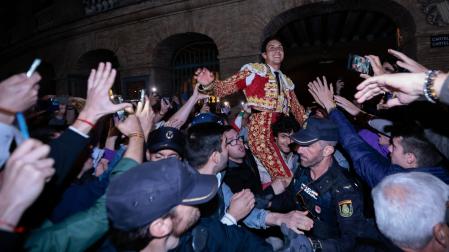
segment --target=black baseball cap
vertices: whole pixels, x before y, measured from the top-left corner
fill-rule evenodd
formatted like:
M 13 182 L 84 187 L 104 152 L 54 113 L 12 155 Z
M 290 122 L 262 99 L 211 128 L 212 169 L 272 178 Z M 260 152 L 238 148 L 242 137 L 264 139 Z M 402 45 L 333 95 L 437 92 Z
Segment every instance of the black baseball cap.
M 120 230 L 127 231 L 147 225 L 168 213 L 170 210 L 178 205 L 195 205 L 205 203 L 214 197 L 218 188 L 218 182 L 216 177 L 212 175 L 204 175 L 200 174 L 186 163 L 174 158 L 169 158 L 158 161 L 144 163 L 124 173 L 115 179 L 111 181 L 106 194 L 106 204 L 108 217 L 111 221 L 113 227 Z
M 338 128 L 336 124 L 332 121 L 324 118 L 319 118 L 311 117 L 304 123 L 303 128 L 296 132 L 291 136 L 292 141 L 302 146 L 307 146 L 312 144 L 320 140 L 329 141 L 338 141 Z
M 176 128 L 168 127 L 160 127 L 150 133 L 148 139 L 147 144 L 147 148 L 151 153 L 155 153 L 161 150 L 166 149 L 170 149 L 176 151 L 180 156 L 184 156 L 185 144 L 185 138 L 182 132 Z

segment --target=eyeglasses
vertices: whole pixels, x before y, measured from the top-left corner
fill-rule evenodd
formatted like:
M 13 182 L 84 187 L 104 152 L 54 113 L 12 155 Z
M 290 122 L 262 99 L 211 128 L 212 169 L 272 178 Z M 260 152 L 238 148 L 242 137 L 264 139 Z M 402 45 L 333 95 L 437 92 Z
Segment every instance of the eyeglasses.
M 314 220 L 319 220 L 320 218 L 314 214 L 313 210 L 310 210 L 307 206 L 303 197 L 301 194 L 301 193 L 303 190 L 303 189 L 299 191 L 298 191 L 296 195 L 296 200 L 297 202 L 303 209 L 308 211 L 308 216 L 309 216 Z
M 226 142 L 226 145 L 230 145 L 233 146 L 237 145 L 239 141 L 243 142 L 243 136 L 239 136 L 237 137 L 238 138 L 232 139 Z

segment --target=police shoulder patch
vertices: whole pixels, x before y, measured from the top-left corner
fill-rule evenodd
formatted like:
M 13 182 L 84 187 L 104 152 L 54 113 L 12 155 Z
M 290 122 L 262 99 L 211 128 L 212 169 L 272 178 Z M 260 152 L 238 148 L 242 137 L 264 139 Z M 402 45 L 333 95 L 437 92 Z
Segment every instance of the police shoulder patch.
M 345 217 L 351 217 L 353 213 L 353 209 L 352 202 L 351 200 L 343 200 L 338 203 L 339 207 L 339 212 L 340 216 Z

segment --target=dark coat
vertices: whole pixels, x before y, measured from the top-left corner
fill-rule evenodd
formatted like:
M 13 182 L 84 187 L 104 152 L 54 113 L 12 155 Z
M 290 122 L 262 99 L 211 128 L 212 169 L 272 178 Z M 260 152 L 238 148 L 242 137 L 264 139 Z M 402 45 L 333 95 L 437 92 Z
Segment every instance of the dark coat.
M 447 184 L 449 184 L 449 173 L 447 168 L 441 166 L 431 167 L 422 167 L 410 169 L 406 169 L 391 163 L 390 159 L 386 158 L 381 155 L 360 138 L 354 128 L 341 111 L 335 109 L 330 112 L 329 117 L 338 125 L 339 133 L 339 142 L 350 156 L 355 170 L 358 175 L 372 188 L 374 187 L 386 176 L 402 172 L 424 172 L 429 173 L 439 178 Z

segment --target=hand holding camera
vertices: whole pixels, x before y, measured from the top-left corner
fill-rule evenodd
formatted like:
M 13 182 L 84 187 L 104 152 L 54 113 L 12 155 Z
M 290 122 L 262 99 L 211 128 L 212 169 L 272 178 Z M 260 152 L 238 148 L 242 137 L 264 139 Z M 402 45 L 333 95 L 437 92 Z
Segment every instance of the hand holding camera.
M 116 74 L 116 70 L 112 68 L 110 61 L 105 64 L 101 62 L 96 70 L 92 69 L 90 75 L 88 79 L 88 86 L 86 104 L 83 110 L 80 114 L 80 118 L 87 120 L 93 124 L 94 124 L 103 116 L 109 114 L 132 107 L 132 105 L 128 103 L 120 103 L 114 104 L 111 100 L 108 92 L 111 88 L 115 80 Z
M 139 102 L 137 105 L 135 113 L 139 121 L 144 133 L 145 137 L 145 139 L 148 139 L 148 136 L 151 131 L 152 127 L 153 127 L 155 114 L 151 106 L 150 107 L 150 102 L 148 96 L 144 96 L 143 102 Z

